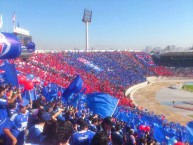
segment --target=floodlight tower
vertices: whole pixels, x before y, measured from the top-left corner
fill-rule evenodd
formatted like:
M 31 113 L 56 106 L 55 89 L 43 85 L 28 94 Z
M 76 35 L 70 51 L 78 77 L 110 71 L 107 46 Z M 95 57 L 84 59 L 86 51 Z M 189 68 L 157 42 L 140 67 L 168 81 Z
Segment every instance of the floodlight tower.
M 88 37 L 88 24 L 91 23 L 92 13 L 92 11 L 87 9 L 86 10 L 85 8 L 83 17 L 82 22 L 84 22 L 86 27 L 85 26 L 86 30 L 86 52 L 89 48 L 89 44 Z

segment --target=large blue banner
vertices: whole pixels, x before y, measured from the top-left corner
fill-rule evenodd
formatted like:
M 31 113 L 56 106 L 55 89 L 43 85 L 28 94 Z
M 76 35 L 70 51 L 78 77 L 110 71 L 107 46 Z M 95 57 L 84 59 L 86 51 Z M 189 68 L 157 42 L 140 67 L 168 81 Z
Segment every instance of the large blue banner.
M 0 59 L 14 59 L 18 57 L 21 53 L 21 44 L 18 39 L 14 34 L 10 33 L 1 32 L 0 35 Z
M 88 107 L 92 110 L 94 114 L 97 114 L 104 118 L 108 116 L 112 116 L 115 111 L 116 108 L 118 104 L 119 99 L 118 101 L 118 99 L 113 97 L 108 94 L 102 93 L 91 93 L 93 94 L 88 94 L 87 97 L 87 103 Z

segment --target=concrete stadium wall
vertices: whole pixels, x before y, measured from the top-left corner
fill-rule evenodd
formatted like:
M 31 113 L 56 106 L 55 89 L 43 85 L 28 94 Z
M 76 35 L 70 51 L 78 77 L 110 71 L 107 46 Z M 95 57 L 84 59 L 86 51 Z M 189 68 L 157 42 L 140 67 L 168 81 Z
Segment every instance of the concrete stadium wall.
M 135 92 L 136 91 L 139 89 L 144 87 L 147 86 L 148 82 L 147 80 L 146 82 L 138 84 L 129 88 L 125 91 L 125 96 L 128 96 L 128 94 L 130 98 L 135 106 L 138 106 L 135 101 L 133 97 L 133 95 Z
M 129 88 L 125 91 L 125 96 L 127 96 L 132 92 L 135 90 L 136 90 L 143 87 L 147 86 L 148 82 L 146 80 L 146 82 L 138 84 Z
M 158 80 L 158 77 L 147 77 L 146 79 L 149 83 L 154 82 Z
M 129 88 L 125 91 L 125 96 L 127 96 L 134 90 L 147 86 L 148 83 L 150 83 L 158 81 L 160 79 L 157 77 L 147 77 L 146 79 L 147 81 L 133 86 Z

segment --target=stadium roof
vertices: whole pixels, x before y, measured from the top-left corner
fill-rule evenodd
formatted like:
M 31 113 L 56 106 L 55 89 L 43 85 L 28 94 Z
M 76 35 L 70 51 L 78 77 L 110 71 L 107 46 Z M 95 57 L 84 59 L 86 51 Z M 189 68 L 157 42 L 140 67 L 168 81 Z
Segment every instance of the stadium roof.
M 177 52 L 167 52 L 167 51 L 159 53 L 160 54 L 153 54 L 158 56 L 162 56 L 165 57 L 163 56 L 167 57 L 165 56 L 170 57 L 183 57 L 184 56 L 189 57 L 193 57 L 193 51 L 192 50 L 190 51 L 183 51 L 179 52 L 181 51 Z
M 169 52 L 161 53 L 160 56 L 192 56 L 193 58 L 193 51 L 188 51 L 190 52 L 186 51 L 188 52 Z

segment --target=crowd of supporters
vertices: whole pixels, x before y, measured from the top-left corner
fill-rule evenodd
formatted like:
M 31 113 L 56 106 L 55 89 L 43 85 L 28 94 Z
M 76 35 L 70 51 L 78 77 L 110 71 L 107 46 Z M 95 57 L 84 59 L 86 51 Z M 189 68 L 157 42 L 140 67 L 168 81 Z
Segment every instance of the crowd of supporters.
M 105 92 L 120 99 L 124 99 L 124 101 L 119 102 L 125 102 L 124 93 L 123 92 L 129 87 L 138 83 L 145 81 L 147 76 L 163 76 L 163 75 L 167 76 L 172 75 L 170 71 L 163 67 L 159 67 L 154 64 L 152 58 L 148 54 L 140 52 L 141 53 L 137 53 L 122 51 L 120 52 L 116 51 L 114 52 L 69 52 L 47 53 L 38 53 L 28 59 L 28 61 L 22 61 L 18 59 L 16 63 L 18 70 L 28 74 L 31 73 L 40 78 L 48 82 L 55 83 L 61 86 L 66 88 L 76 75 L 80 74 L 84 81 L 84 86 L 86 89 L 86 93 L 96 92 L 100 91 Z M 126 105 L 130 105 L 128 100 Z
M 145 81 L 147 76 L 161 75 L 168 76 L 173 75 L 172 71 L 164 67 L 157 66 L 153 61 L 150 55 L 142 52 L 137 53 L 131 52 L 116 52 L 76 52 L 40 53 L 35 54 L 26 61 L 19 59 L 15 61 L 18 70 L 24 74 L 34 74 L 35 89 L 36 93 L 35 99 L 29 99 L 22 93 L 22 89 L 8 86 L 0 86 L 0 134 L 1 138 L 0 143 L 9 145 L 22 144 L 26 143 L 31 144 L 55 145 L 60 144 L 83 145 L 105 145 L 109 144 L 116 145 L 128 145 L 163 144 L 176 143 L 177 141 L 187 143 L 189 135 L 187 129 L 179 124 L 167 122 L 164 115 L 157 115 L 152 112 L 135 107 L 130 99 L 124 96 L 124 91 L 129 87 L 138 83 Z M 80 74 L 84 82 L 83 88 L 84 88 L 83 94 L 95 92 L 104 92 L 120 99 L 118 108 L 112 117 L 103 118 L 99 115 L 95 114 L 87 107 L 85 102 L 74 106 L 68 104 L 64 104 L 61 100 L 63 89 L 57 90 L 57 98 L 51 99 L 44 96 L 44 88 L 50 84 L 56 84 L 62 88 L 67 88 L 70 83 L 77 74 Z
M 168 57 L 168 56 L 163 57 L 159 57 L 159 58 L 154 56 L 153 58 L 155 63 L 159 66 L 164 66 L 169 70 L 172 72 L 172 76 L 177 76 L 178 78 L 178 76 L 182 77 L 186 76 L 187 77 L 192 77 L 193 75 L 193 62 L 192 64 L 193 58 L 190 56 L 185 56 L 181 55 L 183 56 L 175 56 L 171 57 L 173 56 Z
M 40 93 L 35 101 L 30 101 L 22 96 L 20 89 L 7 87 L 7 86 L 1 87 L 0 88 L 0 102 L 1 112 L 0 117 L 1 125 L 0 129 L 1 143 L 6 145 L 15 144 L 21 145 L 25 143 L 30 144 L 55 145 L 68 143 L 72 145 L 95 145 L 100 143 L 102 145 L 125 145 L 166 144 L 171 141 L 169 133 L 176 137 L 175 141 L 187 141 L 185 136 L 187 136 L 185 128 L 179 124 L 173 123 L 168 123 L 163 116 L 156 115 L 151 112 L 145 111 L 135 108 L 127 107 L 127 108 L 119 106 L 118 111 L 111 117 L 102 118 L 102 117 L 94 113 L 83 103 L 78 103 L 75 107 L 67 104 L 63 104 L 59 98 L 51 102 L 47 101 L 45 97 Z M 164 129 L 168 134 L 163 136 L 162 142 L 156 141 L 156 135 L 158 135 L 155 124 L 162 124 Z M 183 132 L 183 136 L 179 135 Z M 184 136 L 186 140 L 182 140 Z

